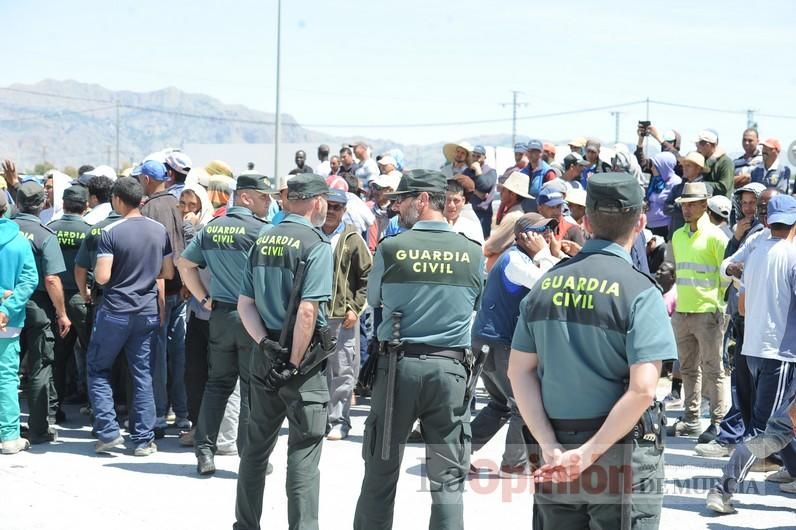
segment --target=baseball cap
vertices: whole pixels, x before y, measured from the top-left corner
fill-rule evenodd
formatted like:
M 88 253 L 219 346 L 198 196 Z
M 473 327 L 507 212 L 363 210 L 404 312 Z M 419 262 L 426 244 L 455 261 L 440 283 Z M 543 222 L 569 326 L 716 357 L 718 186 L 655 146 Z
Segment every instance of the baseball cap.
M 707 203 L 708 209 L 726 220 L 729 219 L 732 206 L 730 199 L 722 195 L 717 195 L 709 198 Z
M 21 207 L 32 206 L 37 206 L 45 201 L 45 191 L 43 186 L 32 180 L 29 180 L 22 183 L 17 190 L 16 201 Z
M 277 193 L 270 178 L 257 172 L 252 171 L 241 173 L 236 180 L 236 190 L 253 190 L 265 193 Z
M 78 177 L 78 181 L 82 184 L 87 186 L 92 178 L 99 176 L 103 176 L 107 177 L 114 182 L 117 178 L 117 174 L 110 166 L 104 165 L 100 165 L 91 170 L 88 171 Z
M 82 185 L 72 185 L 64 189 L 62 197 L 64 201 L 83 202 L 87 202 L 89 198 L 88 195 L 88 191 L 86 187 Z
M 769 201 L 767 209 L 768 215 L 767 221 L 769 225 L 778 223 L 791 226 L 796 224 L 796 198 L 788 195 L 779 194 L 775 196 Z
M 381 189 L 390 188 L 394 191 L 397 190 L 401 180 L 401 174 L 396 171 L 392 171 L 394 172 L 379 175 L 372 180 L 371 183 Z
M 378 164 L 381 165 L 390 165 L 397 166 L 396 160 L 395 160 L 393 156 L 389 155 L 384 155 L 379 159 Z
M 144 175 L 156 181 L 163 181 L 167 180 L 166 168 L 163 163 L 155 160 L 148 160 L 136 168 L 131 172 L 131 176 L 135 176 Z
M 677 133 L 673 130 L 667 130 L 667 131 L 663 133 L 662 138 L 664 142 L 674 143 L 677 137 Z
M 544 227 L 548 226 L 552 229 L 558 226 L 558 220 L 544 217 L 537 213 L 526 213 L 517 219 L 514 226 L 514 232 L 515 238 L 520 234 L 530 231 L 536 228 Z
M 589 181 L 586 200 L 588 210 L 608 212 L 620 212 L 628 208 L 641 207 L 643 203 L 643 192 L 635 177 L 629 173 L 623 172 L 595 173 Z
M 779 152 L 781 151 L 781 144 L 778 138 L 769 138 L 760 144 L 767 147 L 771 149 L 774 149 Z
M 537 197 L 537 203 L 541 205 L 553 207 L 564 204 L 564 193 L 555 189 L 547 188 L 543 187 Z
M 581 206 L 585 207 L 587 194 L 586 190 L 579 188 L 573 188 L 566 192 L 565 198 L 567 203 Z
M 697 138 L 696 142 L 704 141 L 715 145 L 718 144 L 718 136 L 716 132 L 710 129 L 706 129 L 699 132 Z
M 327 201 L 342 204 L 347 204 L 348 198 L 346 192 L 338 189 L 330 189 L 329 193 L 327 197 Z
M 387 194 L 387 196 L 394 197 L 407 194 L 426 192 L 433 193 L 445 193 L 447 186 L 447 180 L 444 174 L 438 171 L 422 169 L 414 169 L 403 175 L 395 192 Z
M 526 149 L 528 151 L 535 150 L 542 151 L 543 149 L 543 144 L 540 140 L 534 139 L 533 139 L 528 142 Z
M 515 143 L 514 146 L 514 153 L 522 153 L 526 152 L 528 148 L 526 143 L 519 142 L 521 143 Z
M 565 171 L 575 164 L 582 166 L 590 166 L 589 162 L 584 159 L 583 156 L 575 152 L 571 152 L 564 158 L 563 162 L 563 166 Z
M 288 199 L 293 200 L 303 200 L 313 198 L 320 195 L 328 194 L 330 190 L 323 177 L 319 175 L 311 173 L 296 174 L 287 184 L 288 194 Z
M 185 153 L 178 151 L 173 151 L 165 157 L 165 165 L 173 170 L 182 174 L 187 174 L 190 170 L 192 166 L 192 163 L 190 159 Z
M 752 193 L 756 196 L 758 196 L 766 190 L 766 186 L 764 184 L 755 182 L 751 182 L 737 189 L 732 193 L 737 196 L 743 193 L 747 192 Z
M 483 145 L 475 145 L 472 150 L 471 152 L 478 155 L 482 156 L 486 156 L 486 151 Z

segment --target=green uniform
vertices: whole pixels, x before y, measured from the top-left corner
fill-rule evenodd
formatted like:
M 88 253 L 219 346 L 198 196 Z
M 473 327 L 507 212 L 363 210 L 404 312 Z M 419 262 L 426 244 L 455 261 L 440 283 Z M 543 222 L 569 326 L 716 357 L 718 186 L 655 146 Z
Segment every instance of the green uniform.
M 20 233 L 29 240 L 32 246 L 40 281 L 36 290 L 26 306 L 25 328 L 22 336 L 23 350 L 27 352 L 26 359 L 29 379 L 27 391 L 30 412 L 29 425 L 31 440 L 37 441 L 46 437 L 48 433 L 48 416 L 56 412 L 50 409 L 51 399 L 56 398 L 52 370 L 54 355 L 55 334 L 51 325 L 56 319 L 55 310 L 46 291 L 44 277 L 61 274 L 66 270 L 62 254 L 55 233 L 43 224 L 37 216 L 25 213 L 19 213 L 12 218 L 20 226 Z
M 512 346 L 513 350 L 538 355 L 538 368 L 543 404 L 559 442 L 567 449 L 576 448 L 592 437 L 626 389 L 630 365 L 676 358 L 676 346 L 661 293 L 654 280 L 633 268 L 630 256 L 620 245 L 603 240 L 589 240 L 577 256 L 554 267 L 539 280 L 523 300 Z M 534 529 L 619 528 L 621 505 L 618 485 L 590 487 L 602 476 L 615 477 L 623 462 L 623 443 L 618 443 L 611 448 L 568 489 L 561 491 L 547 483 L 536 489 L 534 504 Z M 632 447 L 632 519 L 634 528 L 658 528 L 662 500 L 663 468 L 663 446 L 643 439 L 626 440 Z
M 248 445 L 241 458 L 238 477 L 235 528 L 239 530 L 260 528 L 266 468 L 285 416 L 289 423 L 287 477 L 288 515 L 289 529 L 318 529 L 318 503 L 320 479 L 318 465 L 327 424 L 328 386 L 320 365 L 304 375 L 295 376 L 275 393 L 265 391 L 265 379 L 271 369 L 270 361 L 258 350 L 252 359 L 250 389 L 251 412 L 248 430 Z M 325 322 L 325 303 L 330 300 L 332 292 L 332 251 L 329 243 L 319 230 L 311 226 L 305 218 L 290 214 L 279 224 L 263 230 L 251 250 L 242 277 L 240 294 L 253 299 L 271 340 L 278 340 L 280 331 L 287 321 L 286 310 L 294 282 L 294 276 L 300 261 L 307 262 L 300 300 L 321 302 L 318 318 L 318 327 Z
M 48 224 L 49 228 L 55 232 L 64 260 L 66 271 L 60 275 L 64 292 L 67 315 L 72 324 L 70 331 L 64 339 L 56 335 L 55 342 L 54 384 L 58 395 L 59 403 L 51 405 L 60 408 L 66 391 L 66 369 L 69 356 L 73 353 L 76 341 L 79 340 L 81 349 L 87 348 L 90 334 L 87 324 L 87 308 L 84 300 L 79 294 L 74 275 L 75 260 L 79 249 L 86 235 L 93 228 L 85 222 L 80 215 L 73 214 L 64 214 L 61 218 Z
M 243 327 L 237 309 L 237 300 L 240 289 L 240 277 L 245 268 L 249 251 L 265 223 L 254 215 L 250 210 L 240 207 L 228 208 L 226 215 L 212 220 L 195 236 L 181 256 L 209 270 L 211 275 L 210 295 L 214 302 L 209 321 L 208 377 L 201 403 L 195 440 L 195 454 L 214 454 L 219 430 L 228 399 L 234 390 L 239 376 L 240 384 L 241 402 L 237 441 L 238 453 L 243 454 L 245 446 L 249 414 L 249 369 L 252 351 L 256 345 Z
M 397 364 L 390 457 L 387 461 L 381 459 L 387 394 L 386 383 L 388 357 L 380 356 L 363 443 L 365 472 L 353 527 L 358 530 L 392 529 L 394 501 L 404 447 L 415 420 L 421 419 L 427 450 L 427 471 L 432 499 L 430 529 L 463 528 L 462 492 L 469 465 L 470 445 L 469 405 L 464 401 L 468 371 L 462 360 L 450 358 L 470 347 L 470 325 L 472 314 L 478 307 L 483 284 L 483 254 L 480 245 L 455 232 L 443 221 L 418 221 L 411 230 L 382 241 L 377 249 L 368 279 L 368 303 L 374 307 L 383 306 L 384 321 L 377 331 L 381 342 L 392 339 L 392 313 L 401 312 L 400 331 L 404 354 Z

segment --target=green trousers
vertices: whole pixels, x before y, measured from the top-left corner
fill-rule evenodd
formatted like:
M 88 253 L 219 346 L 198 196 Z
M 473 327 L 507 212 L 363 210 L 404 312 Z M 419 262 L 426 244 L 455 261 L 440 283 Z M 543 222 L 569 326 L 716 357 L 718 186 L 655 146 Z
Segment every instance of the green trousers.
M 355 515 L 354 530 L 386 530 L 392 528 L 395 496 L 405 444 L 416 419 L 421 419 L 426 450 L 427 489 L 431 492 L 432 505 L 429 526 L 431 530 L 463 529 L 464 525 L 462 495 L 469 466 L 471 435 L 469 420 L 469 407 L 464 402 L 467 374 L 465 367 L 458 361 L 441 357 L 415 358 L 405 357 L 397 363 L 396 386 L 393 415 L 390 458 L 385 461 L 381 457 L 384 428 L 383 422 L 386 394 L 387 357 L 380 357 L 372 393 L 371 410 L 366 422 L 362 451 L 365 467 L 365 473 Z
M 243 454 L 245 449 L 250 408 L 249 399 L 250 366 L 253 349 L 258 348 L 243 326 L 236 308 L 230 304 L 219 304 L 212 312 L 209 320 L 208 377 L 202 398 L 197 425 L 195 451 L 197 455 L 204 454 L 210 455 L 215 454 L 219 430 L 229 398 L 234 391 L 239 377 L 241 400 L 237 442 L 238 454 Z
M 237 530 L 252 530 L 260 528 L 267 465 L 285 418 L 289 421 L 286 491 L 288 500 L 288 521 L 290 530 L 318 530 L 318 518 L 320 479 L 319 464 L 323 439 L 326 433 L 329 395 L 326 377 L 319 366 L 306 375 L 294 377 L 276 393 L 265 391 L 264 382 L 271 365 L 258 350 L 252 357 L 250 387 L 250 414 L 247 445 L 241 457 L 238 475 L 236 506 L 236 522 L 233 528 Z
M 55 394 L 52 370 L 54 355 L 55 333 L 52 326 L 55 319 L 54 309 L 46 292 L 36 290 L 26 305 L 26 312 L 25 323 L 22 339 L 24 343 L 25 361 L 27 367 L 28 381 L 26 392 L 29 409 L 29 418 L 28 422 L 31 438 L 35 439 L 47 436 L 49 427 L 48 416 L 55 412 L 50 410 L 50 396 Z
M 19 358 L 20 346 L 18 337 L 12 338 L 0 338 L 0 441 L 11 441 L 20 438 L 20 411 L 18 394 L 19 382 Z
M 617 530 L 621 528 L 622 500 L 619 475 L 624 472 L 625 483 L 632 482 L 631 503 L 631 528 L 636 529 L 658 529 L 663 497 L 664 475 L 663 451 L 650 442 L 630 440 L 632 456 L 629 472 L 623 464 L 623 444 L 615 444 L 575 481 L 568 484 L 537 484 L 534 496 L 533 515 L 533 529 L 538 530 L 581 530 L 585 528 L 596 530 Z M 568 450 L 581 445 L 594 435 L 596 431 L 572 432 L 556 431 L 556 439 Z
M 50 414 L 54 415 L 55 411 L 60 409 L 66 396 L 67 382 L 67 373 L 70 357 L 75 359 L 75 363 L 79 362 L 79 357 L 75 355 L 75 346 L 78 340 L 82 349 L 87 349 L 91 331 L 88 327 L 88 310 L 84 300 L 77 292 L 65 291 L 65 295 L 67 316 L 71 322 L 70 332 L 63 339 L 55 332 L 53 376 L 55 391 L 50 397 Z M 77 373 L 83 373 L 79 367 Z M 81 384 L 77 382 L 76 386 L 80 388 Z

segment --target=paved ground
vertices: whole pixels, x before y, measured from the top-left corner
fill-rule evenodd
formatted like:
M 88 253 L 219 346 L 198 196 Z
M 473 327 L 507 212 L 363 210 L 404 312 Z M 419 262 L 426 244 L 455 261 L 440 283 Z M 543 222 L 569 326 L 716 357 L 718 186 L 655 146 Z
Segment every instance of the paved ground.
M 218 471 L 213 478 L 199 478 L 195 473 L 195 460 L 191 450 L 178 445 L 175 432 L 158 442 L 160 453 L 144 459 L 121 453 L 110 456 L 95 456 L 89 428 L 73 407 L 68 409 L 71 421 L 61 428 L 59 443 L 35 447 L 29 452 L 11 457 L 0 457 L 0 530 L 85 528 L 140 529 L 217 529 L 232 528 L 238 457 L 216 457 Z M 704 508 L 704 495 L 712 477 L 719 477 L 722 461 L 693 456 L 694 439 L 671 443 L 666 452 L 667 493 L 661 527 L 667 529 L 701 529 L 723 530 L 734 528 L 796 529 L 796 496 L 781 494 L 775 485 L 763 483 L 764 474 L 750 474 L 749 488 L 761 494 L 737 495 L 738 514 L 716 517 Z M 321 464 L 321 527 L 325 529 L 350 529 L 362 475 L 360 443 L 367 406 L 355 406 L 353 435 L 343 442 L 325 442 Z M 527 482 L 499 478 L 489 473 L 468 484 L 465 500 L 466 527 L 473 529 L 517 527 L 530 529 L 531 499 Z M 406 449 L 396 508 L 395 529 L 416 529 L 428 528 L 429 503 L 422 472 L 423 446 L 411 446 Z M 285 437 L 281 438 L 272 459 L 276 471 L 267 479 L 263 520 L 263 528 L 287 528 L 284 488 L 286 454 Z M 503 432 L 474 457 L 479 466 L 498 468 L 503 438 Z

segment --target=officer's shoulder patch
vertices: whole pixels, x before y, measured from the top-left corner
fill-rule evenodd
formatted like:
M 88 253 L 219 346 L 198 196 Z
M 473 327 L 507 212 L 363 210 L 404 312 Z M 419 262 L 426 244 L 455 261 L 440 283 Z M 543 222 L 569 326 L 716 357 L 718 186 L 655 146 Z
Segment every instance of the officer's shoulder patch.
M 53 235 L 57 235 L 55 231 L 47 225 L 40 223 L 40 226 L 47 230 L 47 231 Z
M 483 246 L 483 243 L 471 238 L 464 233 L 462 232 L 455 232 L 459 235 L 463 237 L 469 241 L 474 243 L 481 247 Z
M 399 235 L 398 233 L 394 233 L 392 234 L 386 234 L 381 238 L 379 239 L 377 244 L 381 244 L 384 241 Z

